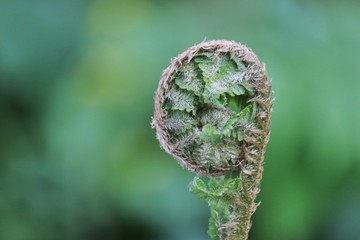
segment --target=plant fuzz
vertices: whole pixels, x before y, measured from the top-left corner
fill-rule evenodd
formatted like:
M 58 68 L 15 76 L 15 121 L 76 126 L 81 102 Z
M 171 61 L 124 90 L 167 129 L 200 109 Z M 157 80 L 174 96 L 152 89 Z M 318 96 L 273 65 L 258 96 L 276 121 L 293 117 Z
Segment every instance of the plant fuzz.
M 162 148 L 176 159 L 180 165 L 201 176 L 210 176 L 208 186 L 196 176 L 190 186 L 191 191 L 198 194 L 201 199 L 207 200 L 211 210 L 211 215 L 208 232 L 212 239 L 247 239 L 251 224 L 250 218 L 257 206 L 255 199 L 259 191 L 260 181 L 262 177 L 265 149 L 269 139 L 272 102 L 270 82 L 266 75 L 265 66 L 261 64 L 254 53 L 244 45 L 231 41 L 220 40 L 204 42 L 192 47 L 172 60 L 171 64 L 163 73 L 155 98 L 155 111 L 152 124 L 156 129 L 156 134 Z

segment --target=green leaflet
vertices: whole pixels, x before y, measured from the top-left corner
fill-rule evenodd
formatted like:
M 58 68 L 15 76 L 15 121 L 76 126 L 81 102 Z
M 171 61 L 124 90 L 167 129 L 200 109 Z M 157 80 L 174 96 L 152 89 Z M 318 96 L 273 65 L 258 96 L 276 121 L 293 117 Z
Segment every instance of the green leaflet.
M 221 202 L 221 206 L 225 207 L 232 205 L 232 196 L 237 195 L 240 190 L 240 177 L 230 178 L 221 177 L 215 178 L 211 178 L 207 185 L 203 180 L 196 176 L 190 184 L 189 188 L 191 192 L 196 194 L 203 200 L 207 200 L 210 205 L 217 205 L 217 203 Z
M 246 67 L 244 62 L 239 59 L 235 57 L 231 58 L 231 60 L 235 62 L 239 71 L 242 72 L 244 72 Z
M 256 104 L 247 102 L 255 93 L 245 76 L 246 66 L 240 59 L 234 58 L 230 59 L 230 54 L 203 51 L 195 55 L 189 63 L 183 63 L 174 75 L 170 86 L 164 93 L 165 100 L 162 106 L 167 113 L 165 124 L 165 128 L 169 134 L 169 138 L 173 144 L 177 146 L 179 152 L 186 159 L 193 162 L 202 167 L 205 171 L 210 172 L 217 168 L 227 168 L 236 163 L 241 154 L 241 144 L 243 140 L 243 131 L 244 127 L 252 122 L 256 114 Z
M 217 131 L 216 127 L 210 124 L 206 124 L 208 125 L 203 126 L 202 131 L 202 140 L 205 142 L 215 142 L 219 136 L 219 132 Z
M 213 218 L 213 215 L 218 215 L 212 211 L 211 214 L 209 221 L 209 228 L 207 232 L 208 234 L 211 238 L 211 240 L 220 240 L 219 235 L 218 237 L 218 232 L 216 224 L 216 220 L 214 216 Z
M 214 126 L 220 131 L 228 120 L 234 113 L 231 109 L 224 107 L 209 106 L 201 111 L 200 113 L 199 111 L 200 123 L 203 125 L 210 124 Z
M 186 158 L 187 159 L 191 159 L 193 149 L 198 143 L 201 136 L 201 132 L 196 128 L 192 128 L 187 130 L 179 135 L 174 135 L 176 136 L 172 139 L 174 143 L 174 144 L 178 146 L 178 150 L 181 150 Z
M 181 133 L 191 128 L 195 125 L 197 121 L 188 113 L 185 111 L 179 111 L 175 110 L 177 111 L 171 111 L 168 116 L 166 120 L 166 129 L 172 131 L 177 132 L 181 132 Z
M 221 227 L 224 224 L 229 223 L 231 215 L 231 206 L 234 202 L 234 198 L 240 198 L 241 189 L 240 184 L 241 176 L 231 178 L 233 177 L 223 177 L 211 178 L 206 185 L 204 181 L 197 177 L 195 177 L 191 183 L 189 188 L 191 192 L 197 194 L 201 200 L 206 200 L 210 208 L 211 216 L 209 220 L 209 226 L 208 233 L 212 240 L 219 240 L 224 234 Z
M 205 83 L 205 87 L 203 95 L 204 101 L 206 103 L 214 104 L 218 105 L 222 105 L 226 102 L 226 98 L 225 93 L 229 95 L 229 96 L 242 95 L 245 93 L 245 88 L 240 84 L 242 81 L 243 72 L 239 72 L 234 62 L 226 59 L 226 56 L 222 56 L 218 59 L 213 59 L 213 60 L 206 58 L 196 58 L 196 61 L 199 65 L 199 67 L 202 71 L 203 79 Z
M 201 75 L 199 71 L 199 70 L 194 63 L 189 63 L 191 64 L 184 65 L 182 66 L 180 71 L 178 75 L 175 79 L 175 83 L 179 86 L 179 88 L 193 92 L 196 96 L 201 96 L 204 90 L 204 83 L 201 79 L 199 75 Z
M 241 148 L 234 143 L 229 141 L 225 144 L 222 142 L 218 142 L 218 137 L 215 141 L 209 142 L 204 142 L 196 146 L 193 151 L 193 157 L 199 166 L 203 166 L 210 171 L 214 166 L 221 168 L 225 168 L 229 166 L 234 164 L 236 159 L 238 158 L 241 152 Z
M 209 195 L 209 193 L 205 183 L 200 178 L 196 177 L 195 177 L 192 182 L 191 182 L 189 187 L 190 191 L 191 192 L 198 195 L 201 200 L 207 200 Z
M 178 110 L 182 111 L 191 112 L 194 114 L 196 113 L 196 101 L 195 96 L 193 93 L 186 91 L 182 91 L 176 87 L 172 86 L 166 96 L 168 101 L 164 103 L 172 110 Z

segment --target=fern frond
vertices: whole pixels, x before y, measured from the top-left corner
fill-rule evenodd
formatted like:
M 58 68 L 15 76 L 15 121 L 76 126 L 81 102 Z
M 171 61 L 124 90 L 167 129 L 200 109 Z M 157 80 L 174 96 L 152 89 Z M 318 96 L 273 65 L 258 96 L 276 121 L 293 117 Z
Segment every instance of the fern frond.
M 165 122 L 165 129 L 175 132 L 183 132 L 193 127 L 197 122 L 189 113 L 182 111 L 171 111 L 173 112 L 169 113 Z
M 255 199 L 258 193 L 263 170 L 262 164 L 264 159 L 266 145 L 269 139 L 272 102 L 270 82 L 266 75 L 265 66 L 261 64 L 254 53 L 243 45 L 230 41 L 207 41 L 190 48 L 175 58 L 164 72 L 155 99 L 155 113 L 153 123 L 161 146 L 169 153 L 183 166 L 189 170 L 200 175 L 211 176 L 209 184 L 196 177 L 189 189 L 199 195 L 201 199 L 207 200 L 211 210 L 211 217 L 209 221 L 209 234 L 212 240 L 247 240 L 251 224 L 250 219 L 256 208 Z
M 186 65 L 183 65 L 181 69 L 179 70 L 179 74 L 177 78 L 176 77 L 175 82 L 179 87 L 179 88 L 193 92 L 196 96 L 200 97 L 202 94 L 204 90 L 204 83 L 199 76 L 199 70 L 194 63 L 190 63 Z
M 210 124 L 217 127 L 218 130 L 222 129 L 228 120 L 234 113 L 231 109 L 221 106 L 215 106 L 207 105 L 200 113 L 199 111 L 200 121 L 202 125 Z
M 172 86 L 166 95 L 166 99 L 168 104 L 169 105 L 171 110 L 178 110 L 182 111 L 191 112 L 194 114 L 196 113 L 196 105 L 195 107 L 196 101 L 196 97 L 193 92 L 184 91 L 180 91 L 177 87 L 173 86 Z

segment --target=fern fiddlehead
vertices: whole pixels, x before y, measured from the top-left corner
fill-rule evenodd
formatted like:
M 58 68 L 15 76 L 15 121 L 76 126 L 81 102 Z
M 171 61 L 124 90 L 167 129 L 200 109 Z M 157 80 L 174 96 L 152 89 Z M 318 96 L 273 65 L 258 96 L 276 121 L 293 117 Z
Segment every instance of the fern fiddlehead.
M 264 67 L 252 51 L 243 45 L 232 41 L 218 40 L 205 42 L 190 48 L 171 61 L 169 66 L 162 75 L 155 98 L 155 110 L 152 124 L 156 129 L 156 135 L 162 148 L 176 159 L 181 166 L 201 176 L 209 176 L 209 181 L 207 185 L 200 177 L 195 177 L 190 186 L 190 190 L 209 203 L 211 214 L 208 233 L 212 239 L 247 239 L 251 224 L 251 217 L 257 206 L 255 199 L 260 190 L 259 185 L 262 177 L 265 149 L 269 139 L 272 105 L 271 86 Z

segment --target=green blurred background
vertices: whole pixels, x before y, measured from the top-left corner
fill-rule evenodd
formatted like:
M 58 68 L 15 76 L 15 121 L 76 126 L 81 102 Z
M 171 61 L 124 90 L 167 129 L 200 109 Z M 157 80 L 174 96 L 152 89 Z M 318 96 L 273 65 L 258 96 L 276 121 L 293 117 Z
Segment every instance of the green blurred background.
M 168 1 L 164 0 L 141 0 L 127 1 L 105 0 L 90 1 L 0 0 L 0 240 L 98 240 L 203 240 L 208 238 L 206 233 L 209 214 L 206 204 L 188 191 L 187 187 L 193 175 L 182 168 L 160 148 L 150 124 L 153 107 L 153 97 L 162 71 L 168 64 L 170 59 L 189 47 L 206 39 L 229 39 L 241 42 L 252 48 L 267 66 L 276 96 L 273 115 L 271 140 L 267 151 L 262 191 L 258 199 L 262 203 L 253 218 L 250 240 L 360 240 L 360 97 L 360 24 L 360 1 L 310 0 L 197 0 Z

